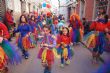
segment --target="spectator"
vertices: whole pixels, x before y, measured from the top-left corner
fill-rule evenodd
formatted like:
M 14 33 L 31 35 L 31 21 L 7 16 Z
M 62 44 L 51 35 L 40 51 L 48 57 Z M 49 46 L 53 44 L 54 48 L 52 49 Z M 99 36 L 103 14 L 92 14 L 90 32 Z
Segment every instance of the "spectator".
M 15 25 L 14 24 L 13 17 L 11 13 L 13 13 L 13 11 L 9 9 L 7 9 L 7 11 L 5 15 L 6 19 L 7 25 L 9 31 L 13 28 L 11 27 Z
M 84 34 L 87 34 L 89 30 L 89 25 L 86 19 L 87 18 L 82 18 L 82 22 L 84 27 Z
M 15 25 L 13 15 L 13 10 L 7 9 L 7 11 L 5 15 L 6 19 L 6 24 L 8 28 L 8 30 L 11 36 L 9 40 L 10 42 L 13 35 L 13 30 Z

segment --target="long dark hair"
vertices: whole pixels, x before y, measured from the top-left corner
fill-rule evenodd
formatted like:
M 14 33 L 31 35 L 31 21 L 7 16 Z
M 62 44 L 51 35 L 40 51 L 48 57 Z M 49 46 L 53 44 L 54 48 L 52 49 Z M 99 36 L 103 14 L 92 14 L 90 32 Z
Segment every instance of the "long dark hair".
M 31 16 L 31 17 L 31 22 L 32 21 L 34 21 L 35 23 L 36 19 L 34 15 Z M 32 20 L 33 16 L 34 18 L 34 20 Z
M 63 27 L 62 32 L 61 30 L 60 35 L 63 35 L 63 29 L 66 29 L 67 31 L 67 35 L 66 36 L 70 37 L 69 30 L 67 27 Z
M 104 16 L 105 20 L 105 23 L 108 23 L 108 20 L 109 16 L 107 15 Z
M 25 15 L 21 15 L 20 18 L 19 22 L 21 23 L 19 24 L 23 23 L 27 23 L 27 19 Z M 26 22 L 22 22 L 22 17 L 24 16 Z

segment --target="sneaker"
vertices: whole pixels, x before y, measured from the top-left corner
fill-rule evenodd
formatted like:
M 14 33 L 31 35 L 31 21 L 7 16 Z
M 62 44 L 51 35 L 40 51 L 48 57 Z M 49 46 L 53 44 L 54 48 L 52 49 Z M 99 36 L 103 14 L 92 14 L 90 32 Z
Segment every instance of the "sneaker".
M 65 64 L 68 65 L 70 64 L 70 60 L 67 60 Z
M 25 59 L 28 59 L 28 56 L 25 56 Z
M 47 68 L 49 67 L 45 67 L 44 72 L 45 73 L 51 73 L 51 71 Z
M 60 67 L 63 68 L 64 68 L 64 64 L 61 64 Z

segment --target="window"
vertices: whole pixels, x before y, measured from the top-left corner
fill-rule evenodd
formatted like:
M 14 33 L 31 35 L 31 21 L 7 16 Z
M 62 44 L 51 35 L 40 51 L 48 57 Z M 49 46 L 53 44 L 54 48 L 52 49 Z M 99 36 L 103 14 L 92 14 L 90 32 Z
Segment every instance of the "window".
M 95 13 L 95 17 L 99 16 L 97 15 L 103 12 L 107 13 L 108 4 L 108 0 L 96 0 L 96 6 Z

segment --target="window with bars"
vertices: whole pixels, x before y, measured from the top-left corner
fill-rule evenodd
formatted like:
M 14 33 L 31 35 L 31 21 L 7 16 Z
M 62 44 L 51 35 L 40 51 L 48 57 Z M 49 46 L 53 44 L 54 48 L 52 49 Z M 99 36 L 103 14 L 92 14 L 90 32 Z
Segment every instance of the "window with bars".
M 109 5 L 108 0 L 96 0 L 96 6 L 95 13 L 95 17 L 99 16 L 97 15 L 104 12 L 105 13 L 107 13 L 108 3 Z

